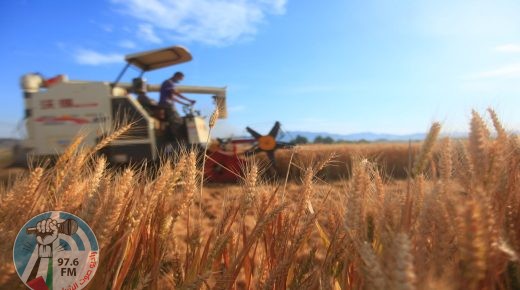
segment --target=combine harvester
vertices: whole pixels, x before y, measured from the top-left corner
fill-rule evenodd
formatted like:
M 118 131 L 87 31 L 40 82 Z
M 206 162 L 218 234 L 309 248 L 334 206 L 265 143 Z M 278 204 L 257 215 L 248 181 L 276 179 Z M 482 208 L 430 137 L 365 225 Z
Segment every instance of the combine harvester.
M 192 57 L 189 51 L 180 45 L 125 56 L 127 64 L 114 82 L 73 81 L 68 79 L 66 75 L 60 75 L 51 79 L 44 79 L 40 74 L 27 74 L 22 77 L 21 84 L 24 93 L 27 136 L 15 153 L 26 161 L 30 155 L 38 159 L 60 155 L 80 131 L 86 134 L 83 145 L 94 146 L 117 124 L 132 122 L 136 125 L 123 139 L 113 141 L 101 151 L 112 164 L 124 164 L 158 160 L 160 153 L 180 146 L 174 146 L 180 143 L 192 146 L 206 146 L 208 134 L 208 127 L 205 118 L 192 107 L 183 107 L 184 114 L 183 119 L 187 137 L 173 136 L 168 129 L 169 124 L 165 118 L 163 109 L 151 107 L 137 100 L 136 96 L 159 91 L 160 85 L 148 85 L 143 77 L 146 72 L 190 61 Z M 280 129 L 280 123 L 276 122 L 268 135 L 262 135 L 250 128 L 246 128 L 253 138 L 212 142 L 204 168 L 205 176 L 212 182 L 235 182 L 246 157 L 261 152 L 266 152 L 271 165 L 275 164 L 274 150 L 290 146 L 290 144 L 277 142 L 276 138 Z M 212 96 L 219 111 L 219 118 L 227 118 L 226 87 L 176 86 L 180 93 L 205 94 Z M 137 68 L 141 72 L 130 84 L 119 82 L 130 66 Z M 249 148 L 238 150 L 238 144 L 249 144 Z M 233 149 L 227 149 L 231 143 Z

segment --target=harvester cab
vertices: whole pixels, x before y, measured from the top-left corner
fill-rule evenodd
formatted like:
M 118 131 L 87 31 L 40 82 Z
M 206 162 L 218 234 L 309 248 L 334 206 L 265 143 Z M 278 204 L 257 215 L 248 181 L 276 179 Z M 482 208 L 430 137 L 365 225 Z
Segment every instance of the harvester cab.
M 167 128 L 168 124 L 163 112 L 149 96 L 147 92 L 158 92 L 161 84 L 147 84 L 143 76 L 146 72 L 190 61 L 192 57 L 189 51 L 180 45 L 128 55 L 125 66 L 114 82 L 69 80 L 64 74 L 51 79 L 45 79 L 39 74 L 27 74 L 22 77 L 21 84 L 24 93 L 27 136 L 22 145 L 24 151 L 36 157 L 61 154 L 79 132 L 86 134 L 82 145 L 95 146 L 117 124 L 132 122 L 134 125 L 132 130 L 126 134 L 124 139 L 115 140 L 102 150 L 112 163 L 123 163 L 157 159 L 160 152 L 173 143 L 182 143 L 191 145 L 204 144 L 208 135 L 206 120 L 193 108 L 185 108 L 184 125 L 186 130 L 183 138 L 169 134 Z M 182 93 L 207 94 L 212 96 L 219 111 L 219 118 L 226 118 L 226 87 L 177 86 L 177 90 Z M 120 83 L 121 79 L 131 65 L 141 72 L 131 83 Z

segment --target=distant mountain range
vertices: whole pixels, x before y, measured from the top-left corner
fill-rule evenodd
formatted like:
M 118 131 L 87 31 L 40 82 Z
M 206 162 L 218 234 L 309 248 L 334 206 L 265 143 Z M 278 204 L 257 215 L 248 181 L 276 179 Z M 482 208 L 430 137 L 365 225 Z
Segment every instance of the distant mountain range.
M 287 131 L 279 140 L 287 142 L 297 137 L 298 135 L 307 138 L 311 143 L 317 136 L 325 137 L 329 137 L 337 141 L 341 140 L 346 141 L 350 141 L 354 142 L 363 140 L 371 142 L 378 141 L 399 141 L 418 140 L 422 140 L 426 137 L 426 133 L 419 133 L 399 135 L 399 134 L 376 133 L 370 132 L 366 132 L 347 134 L 335 134 L 324 132 L 293 131 Z M 459 138 L 467 136 L 467 133 L 452 133 L 448 136 L 455 138 Z

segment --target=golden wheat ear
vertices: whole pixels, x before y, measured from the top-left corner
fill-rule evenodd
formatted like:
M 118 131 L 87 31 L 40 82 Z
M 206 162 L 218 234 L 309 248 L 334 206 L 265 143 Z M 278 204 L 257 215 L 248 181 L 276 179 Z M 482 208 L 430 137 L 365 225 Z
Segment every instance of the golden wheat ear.
M 416 277 L 413 258 L 411 251 L 412 245 L 408 235 L 399 232 L 394 238 L 392 246 L 392 251 L 390 264 L 392 267 L 389 271 L 389 289 L 416 289 Z
M 123 138 L 128 131 L 132 128 L 134 124 L 130 123 L 122 126 L 116 129 L 111 133 L 107 136 L 102 139 L 101 140 L 98 144 L 91 149 L 90 153 L 93 154 L 97 152 L 105 147 L 115 140 Z
M 436 122 L 432 124 L 432 125 L 427 136 L 424 141 L 418 156 L 415 160 L 414 165 L 412 171 L 412 175 L 415 176 L 424 172 L 425 167 L 426 168 L 428 160 L 430 159 L 436 141 L 441 129 L 441 124 Z
M 105 123 L 100 125 L 98 134 L 99 140 L 96 145 L 89 150 L 89 154 L 91 155 L 95 154 L 107 146 L 114 141 L 124 139 L 130 136 L 134 130 L 140 130 L 145 129 L 138 126 L 137 125 L 141 118 L 131 118 L 128 111 L 118 111 L 115 116 L 111 124 L 107 124 Z
M 484 120 L 477 112 L 473 110 L 471 119 L 468 149 L 471 162 L 472 162 L 475 173 L 478 180 L 483 181 L 486 179 L 486 175 L 488 171 L 490 155 L 490 132 Z
M 363 263 L 362 268 L 367 289 L 382 290 L 387 289 L 386 286 L 387 281 L 386 280 L 379 259 L 376 255 L 371 245 L 365 242 L 359 248 L 359 254 Z
M 489 109 L 487 110 L 492 120 L 493 124 L 493 125 L 497 134 L 497 140 L 503 140 L 507 139 L 507 132 L 503 126 L 498 116 L 495 111 L 491 108 L 487 108 Z
M 439 166 L 440 170 L 439 172 L 440 178 L 443 183 L 448 183 L 451 178 L 453 174 L 453 156 L 452 143 L 450 138 L 445 138 L 442 142 L 442 148 L 440 152 Z
M 243 183 L 242 196 L 240 206 L 242 216 L 245 216 L 247 211 L 252 207 L 254 203 L 257 199 L 258 188 L 260 181 L 260 171 L 258 166 L 258 162 L 253 158 L 250 158 L 245 164 L 241 164 L 241 169 L 243 173 L 244 177 Z

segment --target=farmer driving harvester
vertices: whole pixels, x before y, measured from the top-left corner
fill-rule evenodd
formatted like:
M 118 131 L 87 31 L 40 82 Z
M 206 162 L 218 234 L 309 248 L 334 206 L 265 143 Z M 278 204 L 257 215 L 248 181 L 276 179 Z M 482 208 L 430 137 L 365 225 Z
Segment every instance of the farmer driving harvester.
M 166 119 L 169 123 L 170 131 L 173 136 L 177 136 L 181 139 L 186 137 L 186 134 L 184 125 L 183 120 L 180 116 L 175 107 L 175 102 L 187 106 L 193 105 L 197 101 L 184 97 L 176 88 L 176 84 L 183 80 L 184 76 L 183 72 L 176 72 L 172 77 L 164 81 L 161 86 L 160 91 L 159 107 L 163 108 L 165 111 Z

